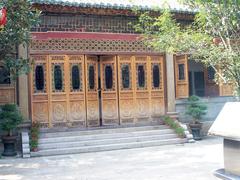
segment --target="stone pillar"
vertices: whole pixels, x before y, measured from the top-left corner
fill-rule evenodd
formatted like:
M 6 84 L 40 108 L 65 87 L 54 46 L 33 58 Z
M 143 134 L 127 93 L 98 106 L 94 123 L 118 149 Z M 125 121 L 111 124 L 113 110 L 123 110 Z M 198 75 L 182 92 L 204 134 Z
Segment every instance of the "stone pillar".
M 166 68 L 167 84 L 167 112 L 175 112 L 175 84 L 174 63 L 173 54 L 166 54 Z
M 24 75 L 20 75 L 18 79 L 18 84 L 19 105 L 20 109 L 25 121 L 28 121 L 29 119 L 29 97 L 28 80 L 28 75 L 22 74 Z M 19 48 L 19 57 L 22 58 L 28 58 L 28 56 L 27 47 L 20 45 Z

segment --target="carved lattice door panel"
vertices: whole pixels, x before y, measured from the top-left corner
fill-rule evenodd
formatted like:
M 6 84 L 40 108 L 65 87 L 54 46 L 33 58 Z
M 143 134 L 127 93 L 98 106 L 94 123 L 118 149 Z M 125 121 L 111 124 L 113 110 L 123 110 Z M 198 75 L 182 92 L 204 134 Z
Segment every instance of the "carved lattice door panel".
M 135 84 L 134 82 L 135 88 L 135 111 L 136 123 L 142 123 L 149 122 L 151 117 L 150 110 L 151 105 L 150 102 L 150 81 L 151 83 L 150 74 L 150 62 L 146 60 L 149 58 L 146 56 L 135 56 L 135 64 L 134 62 L 135 68 L 134 66 L 135 71 L 134 76 Z
M 98 86 L 98 57 L 96 56 L 86 56 L 85 58 L 85 62 L 86 82 L 86 97 L 87 117 L 87 126 L 98 126 L 100 125 L 99 116 L 99 105 Z
M 165 108 L 164 89 L 164 75 L 163 56 L 153 56 L 149 57 L 149 62 L 151 62 L 150 67 L 151 70 L 150 74 L 151 79 L 149 84 L 151 91 L 151 97 L 150 101 L 151 107 L 151 115 L 152 119 L 158 120 L 161 116 L 165 114 Z
M 63 55 L 50 55 L 49 58 L 49 71 L 50 71 L 49 75 L 50 83 L 49 81 L 50 86 L 49 95 L 49 112 L 50 126 L 57 127 L 61 127 L 68 126 L 69 114 L 70 111 L 68 102 L 69 84 L 69 69 L 67 61 L 67 56 Z
M 182 55 L 178 56 L 174 56 L 175 64 L 175 74 L 176 92 L 176 98 L 188 98 L 189 94 L 189 87 L 188 70 L 188 62 L 187 55 Z
M 31 100 L 32 118 L 33 122 L 37 122 L 41 123 L 41 126 L 48 127 L 50 122 L 49 117 L 49 102 L 48 100 L 49 96 L 48 91 L 49 93 L 49 79 L 47 78 L 48 72 L 49 74 L 48 61 L 47 56 L 43 55 L 35 55 L 30 57 L 35 61 L 31 74 L 30 72 L 31 94 Z
M 118 56 L 118 76 L 119 96 L 119 104 L 120 120 L 120 124 L 133 123 L 134 123 L 135 111 L 135 107 L 134 90 L 134 86 L 135 80 L 133 79 L 134 75 L 133 72 L 135 72 L 134 69 L 133 62 L 134 58 L 131 56 Z
M 82 55 L 72 55 L 68 56 L 69 77 L 70 82 L 69 83 L 69 87 L 68 91 L 69 91 L 67 99 L 68 98 L 69 99 L 68 104 L 69 108 L 68 115 L 68 119 L 72 126 L 83 127 L 87 126 L 86 125 L 86 115 L 85 94 L 85 85 L 84 56 Z
M 118 85 L 117 78 L 117 67 L 116 56 L 101 56 L 100 58 L 100 62 L 101 66 L 100 67 L 101 71 L 100 76 L 101 74 L 101 100 L 102 106 L 101 104 L 102 115 L 102 119 L 103 125 L 115 125 L 119 124 L 118 109 L 118 98 L 117 83 Z

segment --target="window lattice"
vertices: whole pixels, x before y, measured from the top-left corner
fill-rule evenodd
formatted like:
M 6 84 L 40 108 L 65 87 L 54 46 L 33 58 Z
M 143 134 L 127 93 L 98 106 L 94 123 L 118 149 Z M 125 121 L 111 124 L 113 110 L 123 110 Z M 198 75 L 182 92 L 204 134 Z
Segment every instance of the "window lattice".
M 140 52 L 138 53 L 147 52 L 158 52 L 156 51 L 155 51 L 151 48 L 146 46 L 143 41 L 138 40 L 138 41 L 113 40 L 102 40 L 80 39 L 51 39 L 49 40 L 33 40 L 31 44 L 31 51 L 65 51 L 92 52 L 123 52 Z

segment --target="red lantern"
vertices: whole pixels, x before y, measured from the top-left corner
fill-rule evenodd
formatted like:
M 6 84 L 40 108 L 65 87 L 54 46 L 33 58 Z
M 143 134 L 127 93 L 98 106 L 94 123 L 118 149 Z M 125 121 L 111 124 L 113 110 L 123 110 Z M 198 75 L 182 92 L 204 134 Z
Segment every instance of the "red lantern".
M 3 7 L 0 11 L 0 29 L 4 29 L 2 28 L 6 25 L 7 19 L 7 11 L 5 7 Z

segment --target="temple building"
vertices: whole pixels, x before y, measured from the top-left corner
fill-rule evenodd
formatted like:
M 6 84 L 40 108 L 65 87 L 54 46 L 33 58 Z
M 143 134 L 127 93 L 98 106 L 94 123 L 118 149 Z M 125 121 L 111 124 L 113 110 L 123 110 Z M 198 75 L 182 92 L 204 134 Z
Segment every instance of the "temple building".
M 88 1 L 81 3 L 62 1 L 33 0 L 33 7 L 42 11 L 40 26 L 32 27 L 32 42 L 28 48 L 20 46 L 19 56 L 32 58 L 35 62 L 30 75 L 21 75 L 16 83 L 7 78 L 0 81 L 0 103 L 18 103 L 27 122 L 40 122 L 42 127 L 48 128 L 61 127 L 88 127 L 155 124 L 159 122 L 162 116 L 172 112 L 180 112 L 180 120 L 184 121 L 184 110 L 186 98 L 193 94 L 201 97 L 213 108 L 215 102 L 220 103 L 219 107 L 232 96 L 232 87 L 226 84 L 215 84 L 214 79 L 214 69 L 205 67 L 201 64 L 189 59 L 186 54 L 176 55 L 160 53 L 146 46 L 133 26 L 138 22 L 138 17 L 132 10 L 132 6 L 128 4 L 121 5 L 116 1 L 108 1 L 111 3 L 92 3 L 95 1 Z M 194 12 L 184 8 L 170 5 L 175 18 L 179 23 L 188 24 L 193 23 Z M 137 5 L 143 11 L 153 11 L 156 15 L 159 13 L 147 6 Z M 8 74 L 1 65 L 0 70 L 0 76 L 7 76 Z

